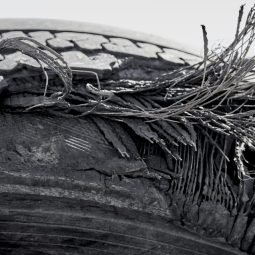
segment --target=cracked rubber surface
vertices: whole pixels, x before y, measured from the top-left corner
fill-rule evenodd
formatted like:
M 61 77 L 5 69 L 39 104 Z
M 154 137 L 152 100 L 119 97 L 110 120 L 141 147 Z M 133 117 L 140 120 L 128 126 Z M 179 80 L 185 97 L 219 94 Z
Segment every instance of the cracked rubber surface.
M 169 197 L 169 182 L 163 179 L 159 180 L 146 176 L 146 171 L 134 175 L 138 170 L 146 168 L 144 161 L 139 158 L 139 152 L 127 130 L 98 118 L 72 119 L 58 118 L 35 114 L 17 114 L 0 112 L 0 254 L 132 254 L 169 254 L 173 255 L 220 254 L 243 254 L 239 249 L 233 248 L 221 238 L 205 237 L 205 231 L 189 227 L 189 222 L 184 228 L 180 213 L 183 198 L 178 196 L 175 200 Z M 62 30 L 46 26 L 37 30 L 24 25 L 24 29 L 16 30 L 10 28 L 6 29 L 1 25 L 1 39 L 22 36 L 29 36 L 52 48 L 63 55 L 69 66 L 75 69 L 91 70 L 97 72 L 101 79 L 117 78 L 150 79 L 182 65 L 192 64 L 201 58 L 170 47 L 156 41 L 138 40 L 113 33 L 84 32 L 70 29 Z M 192 208 L 186 213 L 197 225 L 210 227 L 214 219 L 216 227 L 234 225 L 227 220 L 233 220 L 223 208 L 204 202 L 195 215 L 196 208 Z M 31 58 L 19 52 L 0 52 L 0 76 L 5 76 L 25 69 L 32 73 L 41 71 L 39 64 Z M 244 236 L 229 235 L 229 243 L 242 238 L 242 250 L 252 249 L 253 231 L 254 221 Z M 111 143 L 119 143 L 113 139 L 116 129 L 125 147 L 119 144 L 123 158 Z M 13 97 L 9 103 L 18 105 L 20 99 Z M 217 208 L 227 214 L 224 219 L 221 214 L 217 215 Z M 161 159 L 153 158 L 152 163 L 158 162 L 165 167 Z M 208 219 L 208 215 L 212 212 L 213 207 L 216 215 Z M 244 216 L 240 221 L 246 221 Z

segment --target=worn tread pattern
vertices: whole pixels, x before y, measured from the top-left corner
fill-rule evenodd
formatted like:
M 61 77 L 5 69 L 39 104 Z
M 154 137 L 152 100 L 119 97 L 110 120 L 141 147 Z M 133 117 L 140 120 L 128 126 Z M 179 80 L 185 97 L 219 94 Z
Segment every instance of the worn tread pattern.
M 97 71 L 101 74 L 108 72 L 121 63 L 126 63 L 128 58 L 134 58 L 138 60 L 144 60 L 157 61 L 156 65 L 159 69 L 168 70 L 171 64 L 192 64 L 200 59 L 190 54 L 182 52 L 178 50 L 163 48 L 159 46 L 143 42 L 138 42 L 122 38 L 108 37 L 100 35 L 86 33 L 70 32 L 38 31 L 5 31 L 0 36 L 1 39 L 20 37 L 31 37 L 48 46 L 65 56 L 67 63 L 72 67 Z M 35 63 L 31 64 L 30 58 L 24 55 L 9 53 L 11 52 L 0 52 L 0 72 L 6 73 L 4 72 L 12 71 L 22 65 L 39 68 L 41 67 Z

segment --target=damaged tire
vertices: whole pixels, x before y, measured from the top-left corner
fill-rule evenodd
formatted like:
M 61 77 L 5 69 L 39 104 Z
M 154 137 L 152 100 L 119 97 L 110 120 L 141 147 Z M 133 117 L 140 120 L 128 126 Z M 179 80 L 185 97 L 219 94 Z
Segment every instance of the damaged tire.
M 58 76 L 46 69 L 46 77 L 40 63 L 17 49 L 9 48 L 0 51 L 0 96 L 1 100 L 0 127 L 0 254 L 164 254 L 226 254 L 255 254 L 255 222 L 252 214 L 238 210 L 237 194 L 239 186 L 238 177 L 226 171 L 227 178 L 212 172 L 211 179 L 199 172 L 193 172 L 189 170 L 193 163 L 200 164 L 205 167 L 205 161 L 214 160 L 216 166 L 221 160 L 221 154 L 214 153 L 214 158 L 204 159 L 212 151 L 198 129 L 191 127 L 187 131 L 184 124 L 169 124 L 162 135 L 156 124 L 151 124 L 150 129 L 138 119 L 132 117 L 120 121 L 94 114 L 73 118 L 45 111 L 23 111 L 39 100 L 45 89 L 45 83 L 48 78 L 48 93 L 57 93 L 62 84 Z M 145 81 L 149 82 L 170 72 L 201 61 L 200 57 L 165 41 L 159 39 L 136 35 L 126 31 L 109 30 L 103 27 L 76 23 L 29 21 L 13 21 L 3 20 L 0 25 L 1 39 L 21 37 L 32 38 L 60 54 L 72 70 L 73 84 L 78 92 L 82 91 L 87 83 L 96 84 L 94 74 L 81 71 L 96 72 L 102 86 L 110 81 L 117 85 L 124 80 L 131 80 L 137 82 Z M 180 145 L 174 156 L 169 158 L 161 143 L 161 136 L 168 136 L 172 143 L 187 143 L 187 147 Z M 229 157 L 233 159 L 233 140 L 210 132 L 211 138 L 218 141 Z M 138 96 L 125 95 L 121 99 L 140 108 L 150 105 Z M 248 199 L 254 197 L 254 187 L 251 180 L 246 186 Z M 82 102 L 83 97 L 78 93 L 73 96 L 72 101 Z M 177 163 L 177 153 L 183 156 L 183 163 Z M 183 129 L 184 137 L 177 133 Z M 195 139 L 195 147 L 192 139 L 188 139 L 189 135 Z M 228 168 L 233 167 L 230 161 Z

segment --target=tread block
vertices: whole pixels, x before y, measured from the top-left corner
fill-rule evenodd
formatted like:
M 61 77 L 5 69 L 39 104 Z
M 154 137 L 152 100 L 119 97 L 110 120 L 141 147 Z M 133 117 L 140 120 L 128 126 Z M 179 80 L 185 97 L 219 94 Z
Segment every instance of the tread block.
M 187 53 L 172 49 L 164 48 L 164 52 L 162 53 L 158 53 L 158 56 L 162 59 L 168 62 L 178 63 L 179 64 L 183 64 L 187 63 L 191 65 L 196 64 L 196 63 L 201 61 L 203 59 L 198 57 L 197 57 Z
M 12 31 L 8 32 L 2 33 L 2 37 L 1 39 L 13 38 L 18 37 L 27 37 L 27 36 L 24 32 L 20 31 Z
M 4 60 L 0 61 L 0 70 L 3 71 L 11 71 L 18 67 L 18 65 L 23 64 L 38 68 L 40 67 L 40 66 L 37 61 L 30 57 L 20 52 L 17 52 L 3 56 L 5 57 Z
M 74 47 L 74 44 L 72 42 L 58 38 L 55 38 L 47 40 L 48 46 L 49 46 L 54 49 L 66 49 Z
M 54 37 L 54 35 L 48 31 L 37 31 L 35 32 L 30 32 L 29 35 L 30 36 L 38 41 L 43 44 L 46 45 L 46 41 L 49 39 L 55 38 Z
M 155 45 L 154 45 L 147 43 L 137 43 L 137 45 L 129 40 L 128 39 L 118 38 L 111 38 L 109 43 L 104 43 L 103 46 L 106 50 L 111 51 L 109 52 L 119 53 L 137 56 L 149 58 L 158 58 L 157 53 L 162 51 L 160 48 Z
M 67 52 L 63 52 L 62 54 L 64 58 L 68 64 L 71 68 L 92 70 L 100 73 L 113 70 L 111 69 L 116 66 L 119 61 L 112 55 L 104 53 L 100 53 L 89 57 L 83 53 L 79 51 L 69 51 Z M 15 69 L 20 65 L 25 65 L 34 68 L 40 68 L 39 63 L 33 58 L 19 52 L 15 52 L 13 53 L 7 54 L 3 56 L 0 55 L 0 70 L 6 72 L 11 71 Z M 45 68 L 46 66 L 42 63 Z
M 100 35 L 96 35 L 84 33 L 66 32 L 60 32 L 62 33 L 57 33 L 55 34 L 57 39 L 58 38 L 64 40 L 73 41 L 80 49 L 87 50 L 98 50 L 102 49 L 102 44 L 109 41 L 106 38 Z
M 70 67 L 73 68 L 80 68 L 98 71 L 110 71 L 112 70 L 112 66 L 117 63 L 117 59 L 113 56 L 109 54 L 101 53 L 91 57 L 89 57 L 83 53 L 79 51 L 68 51 L 70 52 L 65 52 L 61 53 L 64 58 L 67 62 Z

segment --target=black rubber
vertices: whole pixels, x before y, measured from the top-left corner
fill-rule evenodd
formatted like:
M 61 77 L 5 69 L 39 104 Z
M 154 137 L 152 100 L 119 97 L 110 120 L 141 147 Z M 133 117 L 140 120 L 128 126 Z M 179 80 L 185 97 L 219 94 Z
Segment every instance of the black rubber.
M 254 252 L 252 223 L 251 230 L 236 236 L 233 230 L 233 221 L 235 216 L 231 216 L 228 209 L 219 204 L 211 204 L 205 201 L 201 203 L 199 208 L 191 203 L 189 208 L 181 204 L 186 195 L 180 193 L 178 197 L 171 197 L 171 181 L 142 173 L 134 174 L 137 170 L 143 168 L 144 161 L 138 157 L 140 152 L 128 130 L 109 121 L 89 116 L 82 119 L 68 119 L 33 113 L 18 114 L 2 111 L 0 118 L 0 254 L 178 254 L 227 254 L 243 254 L 239 248 Z M 184 65 L 192 64 L 201 59 L 196 55 L 166 42 L 154 39 L 148 36 L 135 35 L 128 31 L 123 32 L 97 26 L 64 23 L 49 21 L 0 21 L 1 39 L 22 36 L 32 37 L 62 54 L 72 69 L 91 70 L 97 72 L 101 80 L 120 79 L 148 80 Z M 32 74 L 41 72 L 41 66 L 31 58 L 17 51 L 0 52 L 0 76 L 13 77 L 25 70 Z M 122 152 L 125 157 L 120 157 L 115 145 L 115 134 L 120 137 L 127 150 Z M 20 98 L 16 96 L 5 101 L 4 105 L 19 105 Z M 153 158 L 153 162 L 164 169 L 164 163 L 161 159 Z M 13 79 L 18 87 L 29 80 Z M 39 82 L 31 77 L 31 84 Z M 226 240 L 238 247 L 232 247 Z M 22 100 L 26 97 L 25 91 Z

